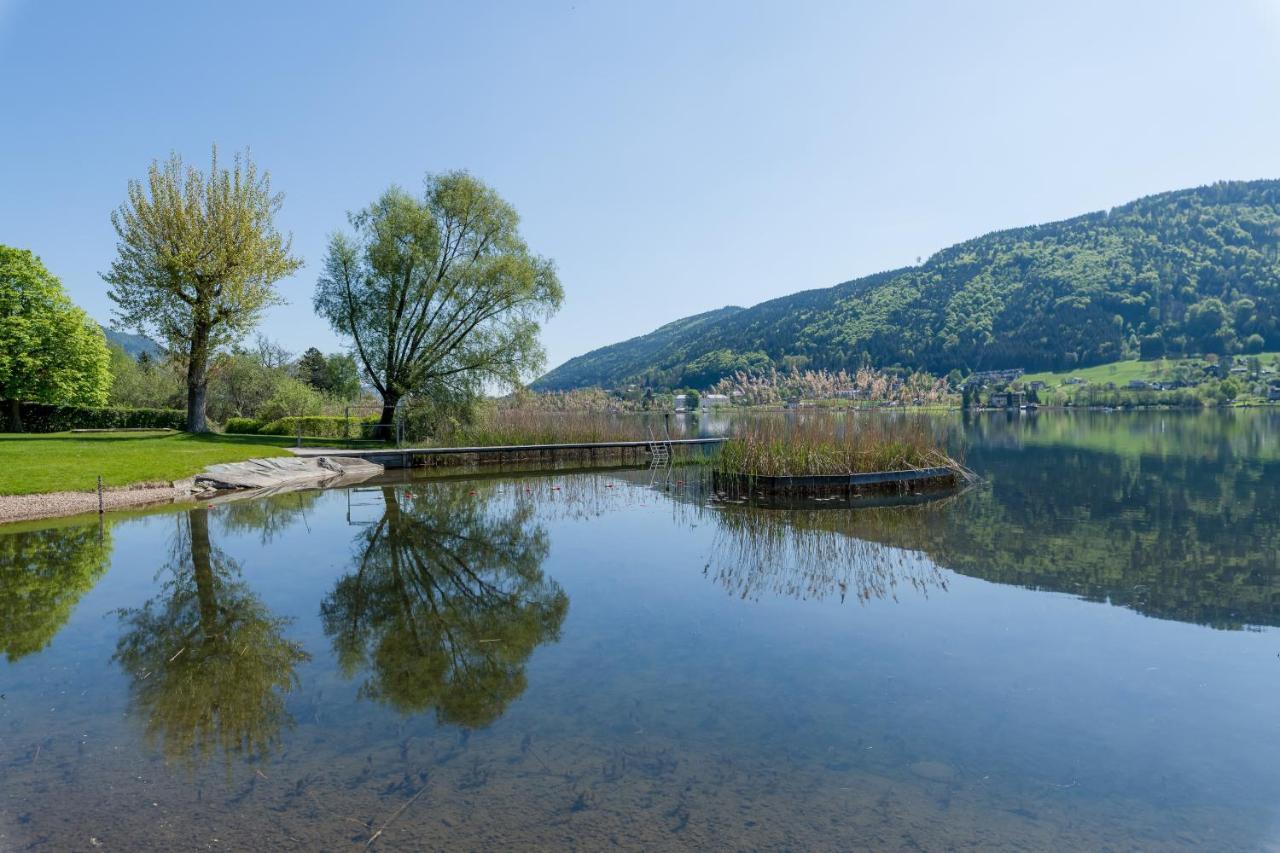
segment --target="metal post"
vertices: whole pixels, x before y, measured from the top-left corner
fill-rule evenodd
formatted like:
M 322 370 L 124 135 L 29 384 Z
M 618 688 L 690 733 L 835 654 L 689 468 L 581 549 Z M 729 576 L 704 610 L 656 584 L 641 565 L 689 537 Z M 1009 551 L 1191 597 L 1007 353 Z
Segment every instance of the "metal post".
M 104 514 L 104 500 L 102 476 L 98 474 L 97 481 L 98 505 L 98 510 L 100 515 Z

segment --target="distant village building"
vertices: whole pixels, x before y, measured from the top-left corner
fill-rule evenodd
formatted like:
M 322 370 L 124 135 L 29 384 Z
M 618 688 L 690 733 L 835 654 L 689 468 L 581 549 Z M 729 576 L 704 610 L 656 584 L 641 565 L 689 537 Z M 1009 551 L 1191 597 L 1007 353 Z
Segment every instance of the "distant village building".
M 721 394 L 705 394 L 700 397 L 702 408 L 713 408 L 719 406 L 726 406 L 730 404 L 730 399 L 727 395 Z
M 981 387 L 1008 383 L 1016 380 L 1026 372 L 1021 367 L 1012 369 L 975 372 L 968 377 L 965 384 L 971 387 Z
M 689 398 L 687 394 L 676 394 L 674 400 L 675 412 L 680 413 L 689 411 Z
M 1128 388 L 1131 390 L 1147 390 L 1151 388 L 1151 386 L 1147 381 L 1139 379 L 1132 379 L 1128 384 Z
M 1019 391 L 1008 391 L 993 393 L 989 396 L 988 401 L 989 406 L 996 408 L 1017 408 L 1026 405 L 1026 393 Z

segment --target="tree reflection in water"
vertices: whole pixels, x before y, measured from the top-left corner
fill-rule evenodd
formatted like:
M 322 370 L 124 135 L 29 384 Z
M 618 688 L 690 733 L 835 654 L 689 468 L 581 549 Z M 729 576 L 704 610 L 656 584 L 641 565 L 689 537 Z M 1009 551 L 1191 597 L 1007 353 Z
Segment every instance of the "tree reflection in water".
M 67 621 L 80 598 L 93 587 L 105 570 L 111 550 L 110 531 L 95 525 L 76 524 L 0 535 L 0 649 L 11 662 L 44 649 Z
M 568 597 L 557 583 L 544 577 L 541 566 L 549 550 L 546 533 L 530 524 L 534 509 L 529 502 L 498 500 L 489 487 L 472 483 L 455 486 L 440 485 L 411 494 L 384 486 L 382 517 L 357 537 L 354 570 L 340 579 L 321 605 L 323 622 L 346 676 L 367 672 L 360 694 L 407 714 L 433 709 L 441 722 L 477 727 L 492 723 L 526 687 L 524 666 L 537 645 L 557 639 L 568 608 Z
M 931 513 L 927 507 L 802 510 L 764 509 L 745 507 L 725 507 L 717 513 L 717 533 L 705 572 L 729 592 L 743 599 L 757 599 L 766 595 L 818 600 L 838 594 L 842 603 L 850 594 L 862 602 L 885 598 L 896 600 L 899 589 L 907 588 L 926 596 L 931 589 L 947 591 L 946 575 L 920 553 L 869 541 L 869 526 L 885 532 L 928 523 Z
M 274 617 L 239 577 L 240 566 L 210 542 L 208 510 L 201 508 L 180 515 L 169 562 L 162 570 L 171 573 L 162 593 L 140 608 L 121 612 L 125 632 L 118 642 L 115 658 L 131 675 L 131 708 L 145 717 L 148 738 L 159 742 L 167 758 L 194 763 L 221 749 L 228 761 L 232 755 L 262 756 L 269 752 L 283 727 L 293 725 L 282 698 L 298 685 L 295 667 L 310 658 L 300 645 L 284 638 L 282 631 L 290 620 Z

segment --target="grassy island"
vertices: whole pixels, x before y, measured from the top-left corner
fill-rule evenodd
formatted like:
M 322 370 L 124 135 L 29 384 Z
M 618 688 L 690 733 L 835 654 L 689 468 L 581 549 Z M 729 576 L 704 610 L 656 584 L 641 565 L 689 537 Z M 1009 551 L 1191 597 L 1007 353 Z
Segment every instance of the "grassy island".
M 954 487 L 969 477 L 964 467 L 943 450 L 924 421 L 868 418 L 845 424 L 832 419 L 804 420 L 794 423 L 769 419 L 752 422 L 724 444 L 713 468 L 718 489 L 739 497 L 783 497 L 797 499 L 855 498 L 868 493 L 910 492 L 925 488 Z
M 727 474 L 774 477 L 856 474 L 959 466 L 939 446 L 925 422 L 921 420 L 888 421 L 878 418 L 866 418 L 847 424 L 825 419 L 789 423 L 776 419 L 761 419 L 752 421 L 725 443 L 716 465 L 716 471 Z

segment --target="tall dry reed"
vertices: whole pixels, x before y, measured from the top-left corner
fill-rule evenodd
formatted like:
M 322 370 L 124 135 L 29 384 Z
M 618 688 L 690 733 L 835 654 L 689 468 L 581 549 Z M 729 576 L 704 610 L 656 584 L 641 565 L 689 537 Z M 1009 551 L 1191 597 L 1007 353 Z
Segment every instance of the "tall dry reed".
M 927 422 L 919 418 L 888 419 L 877 417 L 841 418 L 824 417 L 790 420 L 771 418 L 753 419 L 741 425 L 723 446 L 716 465 L 721 473 L 755 476 L 833 475 L 959 466 L 940 446 Z

